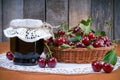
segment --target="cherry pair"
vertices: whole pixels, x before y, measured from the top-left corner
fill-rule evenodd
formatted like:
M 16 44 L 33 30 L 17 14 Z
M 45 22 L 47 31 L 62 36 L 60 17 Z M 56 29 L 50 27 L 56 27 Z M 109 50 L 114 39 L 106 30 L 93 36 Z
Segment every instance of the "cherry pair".
M 98 72 L 100 72 L 103 68 L 104 72 L 108 73 L 112 72 L 112 71 L 114 67 L 113 65 L 107 62 L 104 62 L 103 64 L 99 61 L 93 61 L 92 64 L 93 71 Z
M 38 60 L 38 63 L 39 67 L 44 68 L 46 67 L 46 63 L 47 64 L 49 68 L 54 68 L 55 67 L 57 63 L 57 59 L 55 57 L 51 57 L 47 59 L 46 59 L 42 57 L 41 56 Z

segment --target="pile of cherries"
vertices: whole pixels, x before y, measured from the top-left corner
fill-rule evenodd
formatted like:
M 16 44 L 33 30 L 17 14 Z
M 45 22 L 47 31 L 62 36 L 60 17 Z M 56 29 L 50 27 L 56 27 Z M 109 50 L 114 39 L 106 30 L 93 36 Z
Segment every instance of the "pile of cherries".
M 54 57 L 50 57 L 47 59 L 46 59 L 42 57 L 40 57 L 40 59 L 39 57 L 37 61 L 39 66 L 39 67 L 44 68 L 45 68 L 47 64 L 49 68 L 54 68 L 55 67 L 57 63 L 57 59 Z M 13 53 L 9 51 L 6 53 L 6 57 L 10 60 L 13 60 L 14 58 Z
M 91 65 L 93 70 L 93 71 L 98 72 L 100 72 L 103 68 L 103 70 L 105 73 L 109 73 L 112 72 L 112 71 L 114 67 L 113 65 L 107 62 L 104 62 L 103 64 L 99 61 L 93 61 Z
M 54 43 L 55 46 L 59 46 L 63 44 L 66 44 L 70 46 L 75 46 L 76 48 L 81 47 L 81 48 L 85 48 L 90 45 L 92 45 L 94 48 L 103 47 L 111 46 L 112 44 L 111 40 L 106 36 L 99 36 L 92 32 L 92 31 L 87 34 L 84 34 L 84 31 L 78 26 L 76 27 L 75 27 L 69 31 L 71 31 L 71 34 L 67 35 L 69 34 L 65 34 L 67 33 L 61 29 L 58 30 L 57 33 L 58 36 L 55 38 Z M 81 37 L 81 39 L 79 40 L 74 41 L 70 41 L 69 38 L 73 38 L 75 36 L 71 36 L 74 35 L 78 34 L 78 32 Z

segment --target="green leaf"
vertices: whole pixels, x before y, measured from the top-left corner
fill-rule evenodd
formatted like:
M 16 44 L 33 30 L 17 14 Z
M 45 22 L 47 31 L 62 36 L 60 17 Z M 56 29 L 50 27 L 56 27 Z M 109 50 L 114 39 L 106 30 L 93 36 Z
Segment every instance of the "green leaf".
M 67 40 L 74 41 L 79 41 L 81 38 L 80 33 L 75 33 L 77 34 L 71 34 L 72 37 Z
M 85 34 L 89 34 L 87 33 L 91 32 L 91 30 L 90 25 L 92 21 L 91 18 L 86 19 L 88 20 L 82 20 L 80 24 L 79 23 L 79 27 L 83 30 Z
M 74 37 L 67 39 L 70 41 L 75 41 L 79 40 Z
M 88 34 L 90 34 L 88 33 L 92 31 L 91 30 L 90 26 L 86 26 L 86 28 L 85 33 Z
M 101 31 L 99 30 L 95 32 L 96 35 L 101 36 L 106 36 L 106 32 L 105 31 Z
M 63 21 L 60 26 L 63 31 L 67 32 L 68 30 L 68 28 L 67 23 L 66 25 Z
M 90 49 L 94 48 L 92 45 L 90 45 L 88 46 L 86 47 Z
M 110 64 L 115 65 L 117 61 L 117 55 L 115 51 L 116 50 L 112 50 L 108 51 L 104 57 L 103 61 L 105 62 L 112 63 Z
M 59 47 L 62 48 L 69 48 L 72 47 L 67 44 L 63 44 Z

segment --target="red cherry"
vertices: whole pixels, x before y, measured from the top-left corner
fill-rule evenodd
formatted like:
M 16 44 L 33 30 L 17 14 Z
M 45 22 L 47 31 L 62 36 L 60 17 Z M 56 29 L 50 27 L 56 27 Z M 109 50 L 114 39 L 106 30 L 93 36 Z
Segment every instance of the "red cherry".
M 98 40 L 94 42 L 93 41 L 93 45 L 96 49 L 96 47 L 103 47 L 104 45 L 103 41 L 102 40 Z
M 113 65 L 107 62 L 106 61 L 103 65 L 103 70 L 107 73 L 113 72 L 112 71 L 114 67 L 113 66 Z
M 55 42 L 56 44 L 61 45 L 64 43 L 67 43 L 67 40 L 65 38 L 61 37 L 60 37 L 56 39 Z
M 96 72 L 100 72 L 102 68 L 102 63 L 99 61 L 93 61 L 92 64 L 92 69 Z
M 59 29 L 57 33 L 57 34 L 62 35 L 66 34 L 65 33 L 63 30 Z
M 46 62 L 45 58 L 40 57 L 39 59 L 38 57 L 38 63 L 39 67 L 44 68 L 45 68 L 46 64 Z
M 88 37 L 91 41 L 91 39 L 95 39 L 95 37 L 94 33 L 90 32 L 88 35 Z
M 79 31 L 81 36 L 83 36 L 84 32 L 80 27 L 80 30 Z
M 77 42 L 76 45 L 77 48 L 80 47 L 84 48 L 85 46 L 83 43 L 79 42 Z
M 82 43 L 84 43 L 87 47 L 90 43 L 90 42 L 89 38 L 85 36 L 85 37 L 82 38 Z
M 76 44 L 75 43 L 71 41 L 70 42 L 69 40 L 68 45 L 72 46 Z
M 98 38 L 100 41 L 100 39 L 104 40 L 104 42 L 111 40 L 106 36 L 99 36 Z
M 74 27 L 73 32 L 73 33 L 77 33 L 80 29 L 80 27 L 76 26 L 78 27 Z
M 107 46 L 111 46 L 112 44 L 112 42 L 110 41 L 106 41 L 105 44 Z
M 47 60 L 47 64 L 49 68 L 54 68 L 55 67 L 57 63 L 57 59 L 54 57 L 52 57 Z
M 13 53 L 9 51 L 6 53 L 6 57 L 10 60 L 13 60 L 14 58 Z
M 107 37 L 109 36 L 104 36 L 105 40 L 107 41 L 111 40 Z

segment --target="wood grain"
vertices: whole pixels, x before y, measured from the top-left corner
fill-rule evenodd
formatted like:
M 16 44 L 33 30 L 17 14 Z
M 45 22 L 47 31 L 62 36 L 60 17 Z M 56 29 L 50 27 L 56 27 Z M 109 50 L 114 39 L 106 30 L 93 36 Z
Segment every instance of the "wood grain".
M 71 28 L 76 26 L 76 24 L 77 26 L 79 22 L 83 19 L 87 19 L 89 15 L 90 17 L 91 13 L 91 0 L 69 0 L 69 27 Z
M 3 0 L 3 30 L 8 27 L 9 27 L 9 24 L 12 19 L 21 18 L 23 18 L 23 0 Z M 7 41 L 10 39 L 6 38 L 3 34 L 3 41 Z
M 0 0 L 0 43 L 2 40 L 2 0 Z
M 115 0 L 115 2 L 114 6 L 115 4 L 114 9 L 114 31 L 115 29 L 114 34 L 115 37 L 113 38 L 118 39 L 120 39 L 120 0 Z M 119 41 L 120 43 L 120 40 Z
M 68 23 L 68 0 L 46 0 L 46 21 L 54 26 L 56 26 L 60 24 L 62 22 Z
M 29 18 L 36 19 L 40 19 L 44 21 L 45 21 L 45 0 L 24 0 L 24 18 Z
M 113 28 L 113 0 L 92 0 L 92 11 L 91 9 L 92 13 L 93 24 L 92 25 L 95 30 L 102 30 L 106 31 L 108 36 L 112 38 L 113 36 L 110 35 L 113 33 L 113 29 L 112 28 L 110 31 L 110 27 L 108 26 L 106 26 L 105 22 L 108 22 L 112 24 L 112 27 Z

